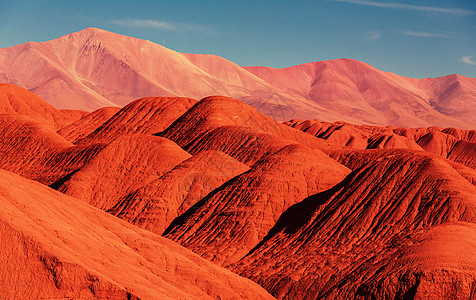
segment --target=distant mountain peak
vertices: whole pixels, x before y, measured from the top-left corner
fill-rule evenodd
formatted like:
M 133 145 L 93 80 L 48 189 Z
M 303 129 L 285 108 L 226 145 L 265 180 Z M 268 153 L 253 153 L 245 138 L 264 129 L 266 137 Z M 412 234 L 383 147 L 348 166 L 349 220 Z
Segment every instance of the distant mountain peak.
M 476 79 L 454 74 L 440 78 L 414 79 L 379 70 L 363 62 L 348 58 L 308 63 L 281 69 L 262 67 L 242 67 L 219 56 L 196 54 L 182 54 L 151 42 L 95 28 L 87 28 L 50 41 L 24 44 L 0 50 L 0 82 L 14 83 L 33 92 L 57 108 L 92 110 L 107 106 L 123 106 L 138 98 L 147 97 L 188 97 L 199 99 L 212 95 L 222 95 L 238 99 L 273 117 L 282 120 L 297 119 L 319 119 L 325 121 L 343 120 L 352 123 L 416 127 L 436 125 L 446 127 L 472 128 L 476 126 Z

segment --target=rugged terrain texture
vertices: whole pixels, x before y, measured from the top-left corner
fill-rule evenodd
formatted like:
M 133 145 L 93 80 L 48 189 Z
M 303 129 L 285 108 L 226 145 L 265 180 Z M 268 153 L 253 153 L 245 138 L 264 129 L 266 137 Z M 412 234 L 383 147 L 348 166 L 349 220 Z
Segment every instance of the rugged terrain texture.
M 316 194 L 297 204 L 284 213 L 265 239 L 247 256 L 231 267 L 242 274 L 255 280 L 279 298 L 324 298 L 328 299 L 371 298 L 448 298 L 469 299 L 474 287 L 474 237 L 476 210 L 476 187 L 465 180 L 444 160 L 432 155 L 407 152 L 380 156 L 352 172 L 347 178 L 330 190 Z
M 399 148 L 415 150 L 423 150 L 444 157 L 473 169 L 476 169 L 476 159 L 474 154 L 476 153 L 476 130 L 462 130 L 450 127 L 448 128 L 432 127 L 426 128 L 402 128 L 390 126 L 382 127 L 362 125 L 358 125 L 342 122 L 331 123 L 314 120 L 292 120 L 283 123 L 300 130 L 332 143 L 355 149 L 390 149 Z
M 281 299 L 471 299 L 476 296 L 476 167 L 474 159 L 476 132 L 448 127 L 385 127 L 313 120 L 296 120 L 280 123 L 239 100 L 222 96 L 211 96 L 199 100 L 177 97 L 154 97 L 138 99 L 121 108 L 102 108 L 91 113 L 58 110 L 24 89 L 11 85 L 0 85 L 0 92 L 0 179 L 0 229 L 1 293 L 8 298 L 105 298 L 179 298 L 254 299 L 275 297 Z
M 185 299 L 235 299 L 239 298 L 258 299 L 273 299 L 266 291 L 251 281 L 240 277 L 207 261 L 171 241 L 122 221 L 104 212 L 33 181 L 28 180 L 6 171 L 0 170 L 0 223 L 1 246 L 0 293 L 7 299 L 75 298 L 88 299 Z

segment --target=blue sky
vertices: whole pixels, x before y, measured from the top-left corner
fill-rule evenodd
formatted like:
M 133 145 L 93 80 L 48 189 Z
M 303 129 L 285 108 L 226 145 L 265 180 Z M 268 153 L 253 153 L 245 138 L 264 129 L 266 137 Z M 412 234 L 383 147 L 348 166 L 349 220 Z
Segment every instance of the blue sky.
M 382 70 L 389 71 L 405 76 L 420 78 L 442 76 L 455 73 L 476 78 L 476 0 L 459 1 L 423 0 L 419 1 L 353 0 L 279 1 L 149 1 L 145 0 L 127 1 L 56 1 L 41 0 L 21 1 L 1 0 L 0 5 L 0 48 L 7 47 L 30 41 L 45 41 L 89 27 L 95 27 L 156 42 L 179 52 L 216 54 L 242 65 L 262 65 L 274 67 L 285 67 L 313 61 L 341 58 L 351 58 L 366 62 Z

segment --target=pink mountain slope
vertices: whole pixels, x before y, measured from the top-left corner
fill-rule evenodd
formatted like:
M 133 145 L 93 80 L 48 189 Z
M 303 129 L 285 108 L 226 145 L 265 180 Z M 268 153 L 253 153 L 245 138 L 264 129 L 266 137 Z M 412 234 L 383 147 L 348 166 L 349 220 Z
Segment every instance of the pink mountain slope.
M 106 106 L 122 106 L 138 98 L 146 96 L 183 96 L 199 98 L 213 94 L 231 94 L 235 96 L 249 96 L 248 89 L 272 89 L 268 84 L 243 69 L 244 75 L 253 79 L 243 80 L 248 83 L 246 87 L 242 86 L 242 82 L 235 84 L 234 79 L 229 82 L 220 80 L 196 66 L 183 55 L 151 42 L 124 36 L 98 29 L 90 28 L 44 43 L 29 43 L 0 50 L 0 81 L 11 82 L 31 90 L 57 107 L 91 110 Z
M 38 43 L 32 42 L 9 48 L 0 49 L 0 82 L 14 83 L 36 93 L 55 107 L 92 110 L 107 106 L 123 106 L 135 99 L 147 96 L 181 96 L 199 99 L 211 95 L 223 95 L 241 100 L 257 108 L 262 112 L 279 120 L 295 118 L 329 121 L 343 120 L 347 122 L 415 127 L 436 125 L 444 127 L 470 128 L 475 126 L 476 100 L 476 79 L 455 75 L 419 80 L 381 71 L 367 64 L 355 60 L 343 59 L 310 63 L 282 69 L 262 67 L 241 67 L 230 61 L 214 55 L 182 54 L 151 42 L 92 28 L 88 28 L 47 42 Z
M 249 71 L 276 87 L 287 92 L 296 97 L 302 96 L 330 111 L 338 111 L 348 117 L 342 120 L 358 123 L 379 124 L 414 127 L 435 125 L 468 128 L 474 127 L 476 120 L 473 116 L 476 112 L 476 79 L 464 77 L 459 75 L 451 75 L 439 78 L 429 78 L 422 80 L 403 77 L 392 73 L 381 71 L 369 65 L 359 61 L 348 59 L 338 59 L 338 60 L 315 62 L 282 69 L 276 69 L 264 67 L 244 67 Z M 322 120 L 329 121 L 329 117 L 317 117 Z

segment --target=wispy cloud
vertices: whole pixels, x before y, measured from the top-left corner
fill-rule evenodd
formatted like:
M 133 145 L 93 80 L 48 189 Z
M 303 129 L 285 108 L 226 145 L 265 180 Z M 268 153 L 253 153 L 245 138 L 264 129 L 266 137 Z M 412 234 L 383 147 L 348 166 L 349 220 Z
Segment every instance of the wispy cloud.
M 471 60 L 471 56 L 462 56 L 461 59 L 462 62 L 468 64 L 472 65 L 476 65 L 476 62 Z
M 416 37 L 429 38 L 447 38 L 451 39 L 456 38 L 453 36 L 448 34 L 440 33 L 424 32 L 414 31 L 406 30 L 408 31 L 403 31 L 403 34 L 410 36 Z
M 472 14 L 475 14 L 476 12 L 470 10 L 458 8 L 445 8 L 429 6 L 422 6 L 407 4 L 382 2 L 361 0 L 331 0 L 337 2 L 342 2 L 355 4 L 360 5 L 376 7 L 394 9 L 398 9 L 419 11 L 423 11 L 428 12 L 449 14 L 461 16 Z
M 171 22 L 167 22 L 159 20 L 151 20 L 129 19 L 124 20 L 111 20 L 110 22 L 116 25 L 127 27 L 135 27 L 152 28 L 166 30 L 186 31 L 199 32 L 205 32 L 209 31 L 209 27 L 194 24 L 182 23 Z
M 381 32 L 379 31 L 370 31 L 372 32 L 368 32 L 365 36 L 365 39 L 368 40 L 375 40 L 380 38 L 381 36 Z
M 111 23 L 122 26 L 127 27 L 145 27 L 162 29 L 166 29 L 171 30 L 176 29 L 176 27 L 170 23 L 164 22 L 165 21 L 153 20 L 147 20 L 130 19 L 126 20 L 112 20 Z

